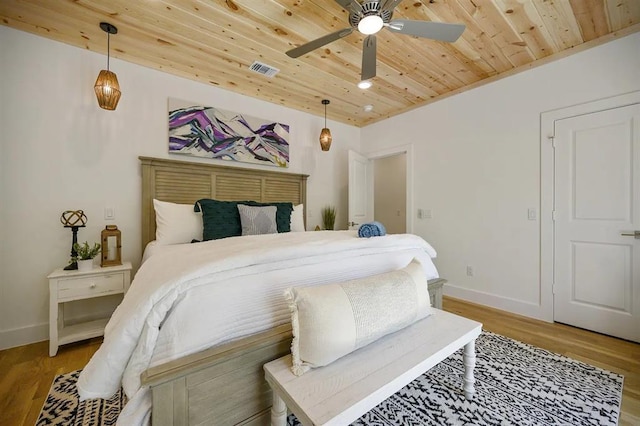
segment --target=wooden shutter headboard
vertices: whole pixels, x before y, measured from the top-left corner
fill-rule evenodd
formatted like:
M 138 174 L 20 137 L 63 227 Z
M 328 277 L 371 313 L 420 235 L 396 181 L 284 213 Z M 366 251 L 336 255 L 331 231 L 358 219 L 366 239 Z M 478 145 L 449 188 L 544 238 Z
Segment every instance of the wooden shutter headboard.
M 142 171 L 142 251 L 155 237 L 156 226 L 153 199 L 182 204 L 192 204 L 203 198 L 232 201 L 237 200 L 250 200 L 262 202 L 291 202 L 295 205 L 305 204 L 305 224 L 306 222 L 306 186 L 308 175 L 252 169 L 237 167 L 145 157 L 140 156 Z

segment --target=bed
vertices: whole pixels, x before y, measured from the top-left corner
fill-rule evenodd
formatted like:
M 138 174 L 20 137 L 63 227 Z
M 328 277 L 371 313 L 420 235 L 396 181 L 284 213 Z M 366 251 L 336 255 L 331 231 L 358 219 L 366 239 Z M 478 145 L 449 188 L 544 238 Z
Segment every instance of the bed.
M 414 236 L 394 236 L 395 240 L 382 238 L 358 239 L 346 232 L 323 231 L 250 236 L 174 246 L 150 257 L 140 268 L 125 299 L 115 312 L 105 332 L 105 342 L 81 375 L 78 385 L 82 398 L 103 397 L 116 385 L 122 383 L 129 396 L 133 395 L 119 420 L 120 424 L 143 424 L 151 420 L 154 425 L 177 424 L 269 424 L 270 393 L 261 365 L 289 353 L 291 341 L 286 309 L 266 307 L 268 298 L 281 298 L 283 288 L 292 285 L 313 285 L 365 276 L 401 267 L 414 257 L 419 256 L 432 283 L 441 281 L 430 259 L 436 254 L 424 240 Z M 265 203 L 282 202 L 306 205 L 306 175 L 140 157 L 142 169 L 142 243 L 144 247 L 156 237 L 156 224 L 153 199 L 189 205 L 202 198 L 222 200 L 252 200 Z M 248 310 L 229 311 L 229 325 L 216 322 L 235 304 L 227 294 L 235 292 L 247 297 Z M 215 262 L 208 261 L 213 255 L 218 257 Z M 192 317 L 207 318 L 196 322 Z

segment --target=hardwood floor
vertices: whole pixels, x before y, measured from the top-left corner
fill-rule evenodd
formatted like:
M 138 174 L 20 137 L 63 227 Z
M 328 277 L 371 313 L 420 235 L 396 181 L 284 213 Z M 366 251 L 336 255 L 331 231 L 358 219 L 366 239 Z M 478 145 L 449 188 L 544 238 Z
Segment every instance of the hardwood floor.
M 640 425 L 640 344 L 630 342 L 560 324 L 547 323 L 454 299 L 444 297 L 444 309 L 451 312 L 482 322 L 485 329 L 524 342 L 624 375 L 624 387 L 620 425 Z M 34 425 L 55 376 L 83 368 L 101 343 L 101 338 L 61 346 L 57 356 L 52 358 L 48 356 L 48 342 L 41 342 L 8 350 L 0 351 L 0 426 Z
M 102 338 L 97 338 L 61 346 L 56 357 L 49 357 L 48 352 L 49 348 L 48 341 L 40 342 L 6 350 L 0 352 L 0 425 L 5 426 L 34 425 L 36 421 L 55 376 L 83 368 L 102 343 Z

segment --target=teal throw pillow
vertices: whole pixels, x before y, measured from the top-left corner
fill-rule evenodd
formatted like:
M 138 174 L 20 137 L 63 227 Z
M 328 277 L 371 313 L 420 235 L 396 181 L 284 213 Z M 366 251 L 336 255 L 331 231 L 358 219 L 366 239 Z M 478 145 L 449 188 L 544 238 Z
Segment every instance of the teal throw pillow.
M 242 235 L 242 229 L 240 215 L 237 206 L 239 204 L 254 206 L 277 206 L 276 223 L 278 233 L 290 232 L 290 217 L 293 210 L 293 203 L 261 203 L 253 201 L 222 201 L 211 199 L 201 199 L 196 202 L 194 206 L 194 211 L 198 212 L 202 211 L 203 227 L 203 239 L 204 241 Z

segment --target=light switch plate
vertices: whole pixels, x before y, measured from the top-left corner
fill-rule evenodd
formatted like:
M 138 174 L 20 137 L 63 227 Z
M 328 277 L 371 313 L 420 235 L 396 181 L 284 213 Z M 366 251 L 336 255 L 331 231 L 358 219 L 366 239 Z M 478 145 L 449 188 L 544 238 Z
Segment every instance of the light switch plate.
M 104 212 L 104 219 L 107 220 L 114 220 L 115 218 L 115 209 L 112 207 L 105 207 Z

